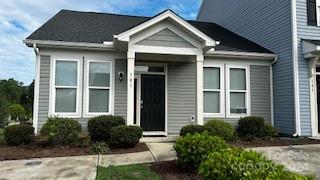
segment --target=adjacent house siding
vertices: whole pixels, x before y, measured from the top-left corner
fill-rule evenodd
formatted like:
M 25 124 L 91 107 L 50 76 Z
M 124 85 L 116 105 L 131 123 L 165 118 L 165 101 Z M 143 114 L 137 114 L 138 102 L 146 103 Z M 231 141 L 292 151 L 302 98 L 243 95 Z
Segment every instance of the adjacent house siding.
M 141 41 L 136 44 L 140 45 L 159 46 L 170 47 L 179 47 L 194 48 L 194 46 L 181 37 L 175 33 L 168 29 L 165 29 L 161 31 Z
M 168 63 L 167 86 L 167 97 L 168 103 L 167 107 L 168 111 L 168 134 L 178 134 L 181 128 L 186 125 L 191 124 L 191 116 L 196 117 L 196 63 Z
M 304 136 L 308 136 L 312 135 L 311 121 L 310 102 L 310 93 L 309 70 L 309 61 L 304 58 L 302 52 L 302 39 L 320 40 L 320 26 L 308 26 L 307 21 L 307 4 L 306 0 L 297 0 L 297 15 L 298 37 L 298 41 L 299 63 L 299 77 L 300 99 L 300 106 L 301 128 L 301 134 Z
M 263 117 L 266 121 L 267 122 L 271 123 L 271 111 L 270 80 L 270 67 L 268 66 L 263 66 L 251 65 L 250 68 L 250 81 L 251 109 L 251 113 L 254 117 L 255 116 Z
M 48 118 L 49 99 L 49 95 L 50 77 L 50 56 L 46 56 L 42 55 L 40 57 L 40 71 L 39 90 L 39 100 L 38 119 L 38 131 L 39 131 Z
M 203 21 L 207 21 L 216 23 L 261 45 L 269 49 L 279 55 L 278 62 L 273 66 L 274 88 L 274 115 L 275 125 L 282 133 L 291 134 L 295 132 L 295 122 L 293 76 L 292 45 L 291 12 L 291 0 L 254 0 L 256 1 L 246 0 L 237 1 L 231 0 L 205 0 L 199 15 L 198 20 Z
M 115 90 L 114 109 L 114 114 L 116 115 L 123 116 L 126 120 L 127 112 L 127 59 L 116 59 L 115 62 L 115 75 L 114 73 L 115 81 Z M 124 74 L 123 80 L 120 82 L 118 78 L 118 74 L 119 72 L 123 72 Z

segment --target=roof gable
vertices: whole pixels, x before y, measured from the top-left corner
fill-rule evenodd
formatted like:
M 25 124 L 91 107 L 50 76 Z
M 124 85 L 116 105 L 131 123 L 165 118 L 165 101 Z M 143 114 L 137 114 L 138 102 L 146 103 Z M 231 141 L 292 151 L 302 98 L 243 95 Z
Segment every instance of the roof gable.
M 124 41 L 128 42 L 131 36 L 149 27 L 167 19 L 183 28 L 196 36 L 204 41 L 206 46 L 212 47 L 216 45 L 216 41 L 211 38 L 190 24 L 182 18 L 174 13 L 170 10 L 167 10 L 142 23 L 126 31 L 114 36 L 117 40 L 122 41 Z

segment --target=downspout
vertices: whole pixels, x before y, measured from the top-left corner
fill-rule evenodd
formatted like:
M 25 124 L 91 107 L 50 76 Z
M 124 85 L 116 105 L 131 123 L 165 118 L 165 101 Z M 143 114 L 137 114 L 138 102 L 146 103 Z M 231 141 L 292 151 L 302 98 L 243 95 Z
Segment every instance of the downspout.
M 273 66 L 278 60 L 278 54 L 271 63 L 270 66 L 270 99 L 271 103 L 270 101 L 271 107 L 271 124 L 274 128 L 274 97 L 273 82 Z
M 300 128 L 300 109 L 299 90 L 299 80 L 298 54 L 298 40 L 297 25 L 296 0 L 291 0 L 292 21 L 292 52 L 293 66 L 294 86 L 294 98 L 295 104 L 294 102 L 295 118 L 295 133 L 291 136 L 296 137 L 301 135 Z
M 33 125 L 35 134 L 37 134 L 38 130 L 38 112 L 39 104 L 38 106 L 39 98 L 39 88 L 40 70 L 40 63 L 39 48 L 37 48 L 37 46 L 34 42 L 33 47 L 36 57 L 35 67 L 35 71 L 36 77 L 35 75 L 34 90 L 34 94 L 33 117 Z

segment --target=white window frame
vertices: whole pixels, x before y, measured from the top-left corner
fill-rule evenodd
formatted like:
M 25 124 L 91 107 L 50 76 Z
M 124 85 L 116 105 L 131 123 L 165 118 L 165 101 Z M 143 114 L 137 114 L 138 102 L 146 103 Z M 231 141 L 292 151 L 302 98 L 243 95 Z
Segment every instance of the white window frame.
M 237 65 L 227 64 L 226 67 L 226 109 L 227 118 L 239 118 L 247 116 L 250 116 L 251 112 L 251 108 L 250 89 L 250 67 L 247 65 Z M 230 93 L 232 92 L 239 92 L 246 93 L 246 99 L 245 97 L 246 102 L 245 102 L 247 110 L 246 113 L 239 114 L 230 112 Z M 245 69 L 246 73 L 246 90 L 230 90 L 230 69 Z
M 219 113 L 209 113 L 203 112 L 203 116 L 206 117 L 217 117 L 221 118 L 225 117 L 225 85 L 224 80 L 225 82 L 224 69 L 224 65 L 222 64 L 216 64 L 212 65 L 205 65 L 204 64 L 203 69 L 208 68 L 219 68 L 220 70 L 220 89 L 205 89 L 203 86 L 203 95 L 205 91 L 206 92 L 220 92 L 220 98 L 219 96 L 220 101 L 219 103 L 220 109 L 219 107 L 220 111 Z
M 113 66 L 113 61 L 109 60 L 88 60 L 85 62 L 84 79 L 84 117 L 86 117 L 88 118 L 97 116 L 102 115 L 113 115 L 113 89 L 114 85 Z M 89 67 L 91 62 L 110 63 L 110 83 L 109 87 L 105 87 L 91 86 L 89 84 Z M 89 112 L 89 89 L 98 89 L 109 90 L 109 112 Z
M 52 71 L 51 76 L 52 74 L 51 83 L 51 99 L 51 104 L 49 108 L 49 116 L 69 117 L 70 118 L 80 118 L 81 116 L 81 98 L 80 98 L 82 94 L 81 91 L 81 84 L 82 86 L 81 77 L 81 61 L 78 59 L 70 59 L 58 58 L 54 58 L 53 61 L 51 71 Z M 55 82 L 56 76 L 56 62 L 59 61 L 70 61 L 77 62 L 77 85 L 75 86 L 56 86 Z M 55 111 L 56 107 L 55 108 L 56 102 L 56 88 L 67 88 L 76 89 L 76 112 L 57 112 Z
M 317 26 L 320 26 L 320 0 L 316 0 L 316 10 L 317 22 Z

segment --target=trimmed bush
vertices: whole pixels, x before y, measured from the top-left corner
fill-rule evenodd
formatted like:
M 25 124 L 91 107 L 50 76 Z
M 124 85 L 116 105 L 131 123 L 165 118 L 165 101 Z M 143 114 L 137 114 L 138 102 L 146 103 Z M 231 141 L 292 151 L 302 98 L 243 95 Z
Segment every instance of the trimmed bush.
M 277 132 L 276 129 L 269 125 L 266 125 L 264 119 L 260 117 L 250 116 L 249 117 L 245 117 L 240 119 L 238 124 L 237 131 L 239 137 L 250 138 L 257 138 L 270 137 L 277 136 Z
M 180 136 L 186 136 L 188 134 L 193 134 L 191 135 L 198 133 L 202 133 L 204 131 L 204 127 L 200 125 L 186 125 L 188 126 L 184 126 L 180 131 Z
M 123 125 L 121 126 L 115 127 L 111 129 L 110 138 L 110 143 L 111 147 L 124 148 L 130 148 L 135 146 L 139 141 L 142 136 L 142 128 L 137 126 L 127 126 Z
M 92 118 L 88 121 L 88 129 L 91 140 L 95 142 L 99 142 L 105 141 L 103 142 L 108 142 L 110 138 L 110 132 L 112 128 L 122 125 L 125 125 L 125 121 L 123 117 L 119 116 L 113 116 L 109 115 L 111 116 L 100 116 Z
M 284 166 L 276 164 L 259 153 L 251 151 L 246 151 L 242 149 L 226 149 L 219 152 L 213 152 L 209 154 L 207 160 L 201 163 L 199 167 L 198 172 L 204 180 L 219 179 L 293 179 L 304 179 L 309 177 L 296 174 L 285 171 Z
M 78 142 L 79 138 L 79 134 L 81 133 L 81 125 L 75 120 L 68 118 L 52 117 L 54 118 L 49 118 L 48 120 L 43 126 L 40 131 L 41 135 L 43 135 L 48 137 L 50 142 L 54 144 L 71 145 L 72 145 Z
M 4 129 L 4 133 L 5 139 L 8 145 L 15 145 L 13 146 L 23 145 L 31 143 L 34 137 L 34 129 L 32 126 L 25 124 L 20 124 L 18 125 L 13 125 L 9 126 Z
M 227 140 L 233 140 L 235 137 L 235 131 L 231 124 L 228 123 L 223 121 L 224 120 L 211 120 L 207 122 L 206 122 L 204 126 L 204 128 L 210 135 L 215 136 L 221 137 L 222 139 Z
M 176 142 L 177 143 L 173 146 L 177 154 L 178 159 L 177 161 L 178 165 L 184 168 L 190 168 L 194 169 L 198 167 L 201 162 L 206 159 L 208 154 L 211 152 L 218 152 L 230 147 L 219 137 L 209 135 L 207 132 L 205 132 L 201 134 L 196 134 L 194 135 L 188 134 L 184 137 L 180 137 Z

